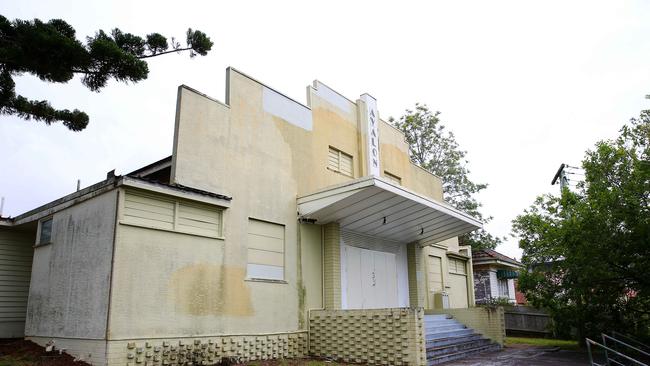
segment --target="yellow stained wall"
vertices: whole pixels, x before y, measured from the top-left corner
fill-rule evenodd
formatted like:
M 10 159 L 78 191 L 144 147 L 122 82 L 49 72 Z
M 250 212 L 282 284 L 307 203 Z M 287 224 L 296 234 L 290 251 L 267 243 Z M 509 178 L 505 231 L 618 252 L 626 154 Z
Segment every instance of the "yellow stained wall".
M 301 295 L 303 304 L 303 308 L 306 312 L 310 309 L 319 309 L 323 308 L 323 286 L 322 229 L 321 225 L 305 224 L 300 224 L 301 246 L 301 259 L 300 263 L 301 267 L 302 293 Z M 306 320 L 306 314 L 302 316 Z
M 234 69 L 227 69 L 228 85 L 226 103 L 221 103 L 185 86 L 179 87 L 171 182 L 233 197 L 231 204 L 224 212 L 224 240 L 119 225 L 117 230 L 114 274 L 109 325 L 109 339 L 124 339 L 136 337 L 168 337 L 188 335 L 283 332 L 301 329 L 306 309 L 322 305 L 322 279 L 311 272 L 322 274 L 322 269 L 306 264 L 322 260 L 318 248 L 322 244 L 313 227 L 300 230 L 296 215 L 296 198 L 326 187 L 360 177 L 363 164 L 357 105 L 318 82 L 308 88 L 308 107 L 293 101 Z M 285 280 L 281 282 L 250 281 L 246 277 L 247 253 L 247 225 L 249 218 L 285 225 Z M 385 122 L 380 122 L 381 169 L 401 177 L 406 188 L 433 199 L 442 200 L 440 179 L 410 163 L 403 135 Z M 327 169 L 329 145 L 353 156 L 354 174 L 350 177 Z
M 381 163 L 380 167 L 382 176 L 387 172 L 401 178 L 402 186 L 426 197 L 443 202 L 442 189 L 442 183 L 441 179 L 416 165 L 411 162 L 408 152 L 409 147 L 402 132 L 386 122 L 380 120 L 379 128 L 380 150 Z

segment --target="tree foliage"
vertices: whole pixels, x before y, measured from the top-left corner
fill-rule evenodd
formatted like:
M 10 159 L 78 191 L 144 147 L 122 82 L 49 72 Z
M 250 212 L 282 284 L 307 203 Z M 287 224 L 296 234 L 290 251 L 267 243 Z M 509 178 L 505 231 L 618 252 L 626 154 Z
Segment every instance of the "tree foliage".
M 123 82 L 137 82 L 148 78 L 149 69 L 145 59 L 173 52 L 189 51 L 191 57 L 198 55 L 206 55 L 213 45 L 209 37 L 201 31 L 188 29 L 186 36 L 186 46 L 182 47 L 173 37 L 169 43 L 165 37 L 157 32 L 141 37 L 115 29 L 109 34 L 101 30 L 91 37 L 87 37 L 85 44 L 76 39 L 75 30 L 63 20 L 55 19 L 46 22 L 36 19 L 32 21 L 18 20 L 11 21 L 0 15 L 0 114 L 16 115 L 27 120 L 32 119 L 50 124 L 60 120 L 69 130 L 80 131 L 86 127 L 89 119 L 87 114 L 76 109 L 71 111 L 67 109 L 59 110 L 52 107 L 48 101 L 31 100 L 15 93 L 14 76 L 30 73 L 47 82 L 65 83 L 72 79 L 75 74 L 83 75 L 81 82 L 92 91 L 99 91 L 111 78 Z
M 428 170 L 442 179 L 443 198 L 457 208 L 464 211 L 485 222 L 491 221 L 491 217 L 484 217 L 480 211 L 481 204 L 477 201 L 474 195 L 487 187 L 487 184 L 473 182 L 469 177 L 470 172 L 467 167 L 466 151 L 461 150 L 452 132 L 447 130 L 439 118 L 440 112 L 431 112 L 427 105 L 415 104 L 415 110 L 406 110 L 404 115 L 398 120 L 391 118 L 390 122 L 405 134 L 411 158 L 418 165 Z M 461 238 L 463 244 L 472 245 L 473 249 L 495 248 L 503 239 L 492 235 L 482 228 Z
M 650 221 L 650 111 L 643 111 L 639 117 L 632 120 L 620 130 L 620 135 L 616 140 L 598 142 L 593 150 L 587 151 L 582 166 L 585 172 L 585 179 L 574 192 L 565 187 L 560 197 L 549 195 L 539 197 L 531 207 L 513 221 L 513 230 L 520 238 L 520 246 L 524 251 L 522 260 L 530 269 L 519 278 L 519 285 L 532 305 L 547 308 L 555 320 L 556 330 L 560 335 L 568 336 L 571 329 L 578 338 L 599 336 L 600 332 L 615 330 L 650 340 Z

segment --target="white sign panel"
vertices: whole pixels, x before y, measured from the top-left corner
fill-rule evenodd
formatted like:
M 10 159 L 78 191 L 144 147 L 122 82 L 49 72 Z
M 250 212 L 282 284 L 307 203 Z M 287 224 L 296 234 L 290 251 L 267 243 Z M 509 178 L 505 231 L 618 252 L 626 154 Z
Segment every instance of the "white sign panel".
M 378 127 L 379 121 L 376 100 L 371 96 L 367 94 L 363 94 L 360 99 L 365 102 L 366 108 L 366 121 L 367 125 L 366 129 L 367 137 L 367 162 L 369 175 L 376 176 L 380 176 L 380 172 L 379 163 L 380 159 L 379 152 Z

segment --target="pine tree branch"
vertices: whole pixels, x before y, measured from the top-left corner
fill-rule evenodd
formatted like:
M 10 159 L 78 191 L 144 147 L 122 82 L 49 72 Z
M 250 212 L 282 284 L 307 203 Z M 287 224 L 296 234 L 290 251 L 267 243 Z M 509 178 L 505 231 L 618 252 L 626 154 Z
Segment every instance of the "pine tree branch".
M 191 47 L 185 47 L 187 48 L 182 48 L 174 49 L 166 51 L 148 55 L 141 56 L 137 56 L 138 59 L 144 59 L 158 56 L 170 53 L 176 52 L 180 52 L 194 49 Z

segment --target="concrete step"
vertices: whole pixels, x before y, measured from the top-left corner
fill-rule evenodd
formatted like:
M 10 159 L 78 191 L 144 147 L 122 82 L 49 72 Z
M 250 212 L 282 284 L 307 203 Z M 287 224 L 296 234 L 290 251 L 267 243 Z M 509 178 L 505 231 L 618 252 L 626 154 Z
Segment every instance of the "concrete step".
M 453 317 L 447 314 L 436 314 L 434 315 L 425 315 L 424 317 L 425 321 L 436 320 L 443 320 L 450 319 Z
M 466 329 L 466 326 L 463 325 L 459 323 L 449 323 L 451 324 L 441 325 L 432 325 L 434 326 L 425 325 L 425 333 L 430 333 L 446 331 L 451 330 L 455 330 Z
M 497 351 L 502 348 L 497 344 L 491 343 L 486 345 L 468 349 L 459 352 L 447 354 L 431 358 L 427 358 L 427 366 L 438 365 L 450 361 L 465 358 L 469 356 L 474 355 L 485 352 L 492 351 Z
M 470 350 L 488 345 L 492 342 L 488 339 L 480 338 L 478 339 L 474 339 L 467 341 L 458 343 L 435 347 L 427 347 L 426 351 L 427 355 L 427 358 L 433 358 L 449 354 L 458 353 L 462 351 Z
M 452 337 L 442 338 L 427 340 L 426 343 L 426 349 L 433 348 L 441 347 L 443 346 L 457 344 L 482 339 L 482 336 L 479 334 L 474 333 L 474 334 Z
M 461 324 L 461 323 L 453 319 L 445 319 L 443 320 L 425 320 L 424 323 L 426 325 L 440 325 L 457 324 Z
M 465 328 L 466 329 L 447 330 L 447 331 L 425 332 L 425 338 L 427 341 L 437 339 L 445 338 L 454 337 L 473 334 L 474 333 L 473 329 L 469 329 Z

